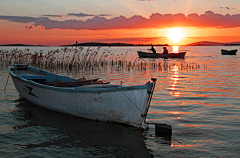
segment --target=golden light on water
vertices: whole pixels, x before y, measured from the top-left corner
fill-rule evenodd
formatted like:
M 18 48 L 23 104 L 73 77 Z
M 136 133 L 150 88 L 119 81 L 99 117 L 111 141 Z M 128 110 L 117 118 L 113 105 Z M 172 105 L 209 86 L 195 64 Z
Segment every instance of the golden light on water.
M 197 145 L 193 145 L 183 144 L 184 145 L 178 144 L 171 144 L 171 147 L 185 147 L 183 148 L 189 147 L 193 147 Z
M 177 91 L 177 88 L 176 87 L 179 82 L 180 79 L 178 78 L 180 77 L 179 74 L 179 67 L 175 65 L 176 66 L 173 66 L 172 70 L 174 74 L 173 74 L 171 79 L 173 82 L 170 88 L 169 87 L 170 91 L 170 95 L 175 96 L 180 96 L 181 93 Z

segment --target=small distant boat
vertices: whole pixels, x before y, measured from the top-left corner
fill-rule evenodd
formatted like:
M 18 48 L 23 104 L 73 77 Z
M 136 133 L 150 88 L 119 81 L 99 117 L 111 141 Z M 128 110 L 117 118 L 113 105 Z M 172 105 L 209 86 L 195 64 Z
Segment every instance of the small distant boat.
M 107 83 L 100 82 L 99 79 L 93 79 L 89 80 L 83 79 L 78 80 L 63 76 L 58 75 L 26 65 L 15 64 L 9 67 L 8 71 L 11 76 L 16 89 L 20 94 L 23 97 L 30 102 L 48 109 L 55 111 L 69 114 L 89 119 L 127 124 L 136 127 L 141 127 L 144 125 L 150 104 L 156 82 L 156 79 L 152 78 L 152 82 L 149 81 L 143 85 L 132 86 L 114 85 Z
M 137 51 L 138 54 L 140 58 L 184 58 L 186 53 L 186 52 L 170 53 L 166 54 L 158 53 L 154 54 L 154 53 L 143 52 L 141 51 Z
M 221 54 L 224 55 L 236 55 L 236 54 L 238 50 L 237 49 L 231 50 L 229 50 L 221 49 Z

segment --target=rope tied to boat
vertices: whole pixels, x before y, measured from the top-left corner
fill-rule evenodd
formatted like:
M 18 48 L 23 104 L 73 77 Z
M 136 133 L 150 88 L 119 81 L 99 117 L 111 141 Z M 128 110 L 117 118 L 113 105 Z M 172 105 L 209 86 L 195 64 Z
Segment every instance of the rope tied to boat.
M 130 101 L 134 104 L 132 105 L 136 105 L 135 106 L 141 113 L 141 115 L 143 115 L 143 111 L 142 113 L 141 109 L 139 109 L 137 105 L 124 93 L 122 92 L 126 97 L 127 99 L 128 97 L 129 101 Z
M 134 106 L 141 112 L 141 116 L 147 118 L 150 122 L 154 122 L 144 114 L 141 110 L 142 109 L 138 109 L 140 108 L 129 98 L 126 94 L 122 92 L 126 97 L 127 99 L 128 97 L 129 101 L 131 101 Z
M 146 117 L 150 122 L 154 122 L 152 120 L 147 117 L 148 109 L 149 111 L 150 103 L 152 98 L 153 92 L 155 88 L 156 82 L 157 79 L 153 78 L 150 79 L 153 81 L 153 85 L 151 90 L 147 90 L 147 92 L 149 95 L 147 103 L 148 104 L 146 110 L 144 114 L 140 108 L 139 110 L 139 108 L 126 94 L 122 92 L 125 96 L 127 99 L 128 97 L 129 102 L 130 100 L 134 106 L 141 112 L 141 116 L 144 117 L 145 117 L 144 123 L 146 121 Z

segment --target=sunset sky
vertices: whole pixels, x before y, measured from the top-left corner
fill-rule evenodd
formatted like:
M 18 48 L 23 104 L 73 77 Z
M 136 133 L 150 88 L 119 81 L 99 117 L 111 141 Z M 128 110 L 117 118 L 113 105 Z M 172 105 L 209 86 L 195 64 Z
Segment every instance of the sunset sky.
M 144 0 L 53 0 L 0 0 L 0 44 L 13 44 L 17 43 L 24 44 L 36 44 L 56 46 L 66 44 L 74 44 L 77 40 L 78 43 L 89 42 L 126 43 L 139 44 L 159 44 L 182 45 L 200 41 L 225 42 L 240 42 L 240 0 Z

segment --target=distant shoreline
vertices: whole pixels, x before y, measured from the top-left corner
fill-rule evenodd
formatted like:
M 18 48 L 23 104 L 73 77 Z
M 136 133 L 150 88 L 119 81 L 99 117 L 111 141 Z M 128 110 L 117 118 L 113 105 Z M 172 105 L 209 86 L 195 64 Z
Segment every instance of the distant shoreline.
M 65 45 L 60 45 L 55 47 L 74 47 L 78 46 L 89 47 L 117 47 L 134 46 L 140 47 L 141 46 L 152 46 L 150 45 L 157 46 L 171 46 L 167 44 L 135 44 L 117 43 L 102 43 L 94 42 L 90 42 L 88 43 L 80 43 Z M 180 45 L 183 46 L 240 46 L 240 43 L 219 43 L 204 41 L 202 42 L 198 42 L 186 45 Z M 38 45 L 20 44 L 3 44 L 5 45 L 0 45 L 1 48 L 1 46 L 4 47 L 4 46 L 6 47 L 10 46 L 19 47 L 51 47 L 48 45 Z
M 4 45 L 0 45 L 1 46 L 37 46 L 40 47 L 38 46 L 45 47 L 50 47 L 47 45 L 35 45 L 21 44 L 6 44 Z
M 83 46 L 151 46 L 151 44 L 137 44 L 139 45 L 133 44 L 117 43 L 97 43 L 94 42 L 90 43 L 81 43 L 66 45 L 61 45 L 58 47 L 64 47 L 68 46 L 68 47 L 72 46 L 70 47 Z M 7 44 L 3 45 L 0 45 L 1 46 L 20 46 L 18 47 L 24 46 L 22 47 L 26 46 L 30 46 L 28 47 L 32 46 L 35 47 L 33 46 L 44 47 L 49 47 L 49 45 L 37 45 L 21 44 Z M 152 46 L 170 46 L 167 44 L 155 44 Z
M 71 46 L 151 46 L 151 44 L 136 44 L 138 45 L 134 44 L 118 43 L 96 43 L 92 42 L 94 43 L 81 43 L 66 45 L 60 45 L 60 47 Z M 167 44 L 155 44 L 152 46 L 170 46 Z

